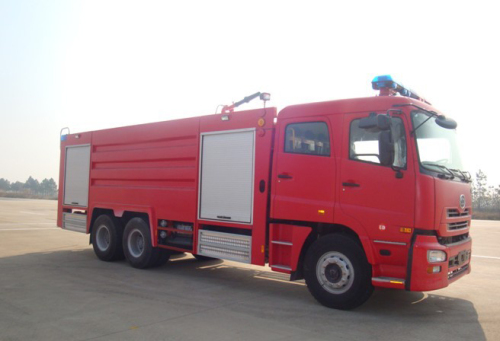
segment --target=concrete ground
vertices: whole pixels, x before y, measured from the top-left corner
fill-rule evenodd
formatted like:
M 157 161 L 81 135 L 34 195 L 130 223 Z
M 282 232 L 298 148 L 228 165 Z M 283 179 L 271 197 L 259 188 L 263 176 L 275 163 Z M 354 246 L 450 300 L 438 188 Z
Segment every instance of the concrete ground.
M 312 298 L 303 282 L 288 282 L 286 276 L 265 268 L 224 261 L 199 262 L 187 255 L 178 257 L 160 268 L 149 270 L 132 269 L 125 261 L 111 263 L 101 262 L 95 257 L 87 235 L 61 230 L 55 226 L 56 201 L 49 201 L 0 198 L 0 340 L 136 340 L 365 340 L 500 340 L 500 222 L 474 221 L 471 233 L 474 239 L 472 273 L 447 288 L 429 293 L 377 290 L 368 302 L 354 311 L 338 311 L 325 308 Z

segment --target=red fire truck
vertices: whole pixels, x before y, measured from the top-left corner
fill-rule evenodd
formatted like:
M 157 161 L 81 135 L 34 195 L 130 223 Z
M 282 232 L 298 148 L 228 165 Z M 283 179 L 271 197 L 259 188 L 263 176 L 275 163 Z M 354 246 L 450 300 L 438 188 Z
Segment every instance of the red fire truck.
M 197 259 L 215 258 L 271 267 L 275 271 L 290 274 L 290 280 L 305 279 L 311 294 L 323 305 L 339 309 L 352 309 L 367 301 L 375 287 L 425 291 L 443 288 L 470 272 L 471 239 L 469 233 L 471 218 L 471 200 L 470 175 L 463 170 L 456 138 L 456 122 L 444 116 L 426 101 L 388 76 L 377 76 L 372 83 L 373 88 L 380 91 L 379 96 L 289 106 L 277 113 L 276 108 L 265 108 L 234 112 L 235 107 L 255 97 L 267 101 L 270 95 L 258 93 L 223 109 L 219 114 L 104 130 L 61 135 L 60 187 L 58 205 L 58 227 L 89 234 L 96 256 L 105 262 L 125 257 L 132 267 L 147 268 L 164 264 L 174 252 L 192 253 Z

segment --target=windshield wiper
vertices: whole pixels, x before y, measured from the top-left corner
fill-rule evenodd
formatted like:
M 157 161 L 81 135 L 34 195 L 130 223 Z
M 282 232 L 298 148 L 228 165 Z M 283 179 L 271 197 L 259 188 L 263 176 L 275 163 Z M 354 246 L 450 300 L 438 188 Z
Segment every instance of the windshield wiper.
M 449 178 L 446 173 L 442 172 L 443 173 L 439 173 L 438 177 L 445 179 L 449 179 L 451 180 L 455 178 L 455 174 L 450 169 L 445 166 L 438 164 L 427 162 L 425 162 L 421 163 L 425 166 L 433 166 L 441 169 L 446 171 L 449 175 Z
M 414 104 L 406 103 L 404 104 L 396 104 L 392 106 L 394 107 L 398 107 L 411 106 L 416 108 L 429 114 L 430 116 L 423 122 L 413 129 L 410 133 L 411 136 L 413 136 L 416 130 L 420 128 L 423 125 L 429 120 L 433 117 L 437 117 L 439 116 L 436 112 L 427 110 Z
M 460 179 L 465 182 L 470 183 L 468 182 L 472 182 L 470 173 L 466 171 L 462 171 L 458 169 L 450 169 L 451 171 L 456 172 L 459 174 L 460 174 Z

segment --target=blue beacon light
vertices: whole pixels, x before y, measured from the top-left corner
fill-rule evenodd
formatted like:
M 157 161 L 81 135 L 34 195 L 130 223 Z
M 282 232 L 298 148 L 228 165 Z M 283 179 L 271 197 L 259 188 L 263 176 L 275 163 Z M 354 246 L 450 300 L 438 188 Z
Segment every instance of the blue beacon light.
M 397 88 L 397 84 L 392 78 L 390 75 L 380 75 L 382 76 L 377 76 L 373 79 L 372 84 L 372 88 L 375 90 L 379 90 L 382 88 L 391 88 L 395 89 Z
M 418 95 L 413 91 L 409 89 L 404 87 L 402 84 L 395 81 L 393 79 L 390 75 L 383 75 L 377 76 L 372 80 L 372 88 L 375 90 L 381 90 L 380 94 L 381 96 L 385 95 L 385 96 L 393 94 L 398 93 L 402 96 L 408 97 L 422 101 L 426 103 L 431 104 L 430 103 Z

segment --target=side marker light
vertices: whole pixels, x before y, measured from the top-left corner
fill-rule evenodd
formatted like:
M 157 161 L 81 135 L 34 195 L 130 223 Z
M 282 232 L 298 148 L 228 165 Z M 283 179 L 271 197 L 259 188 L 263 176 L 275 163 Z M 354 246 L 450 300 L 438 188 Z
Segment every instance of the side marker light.
M 442 272 L 441 271 L 441 266 L 435 266 L 427 268 L 427 273 L 431 274 L 436 273 Z
M 401 284 L 401 285 L 405 283 L 401 281 L 399 281 L 391 280 L 390 283 L 393 284 Z

